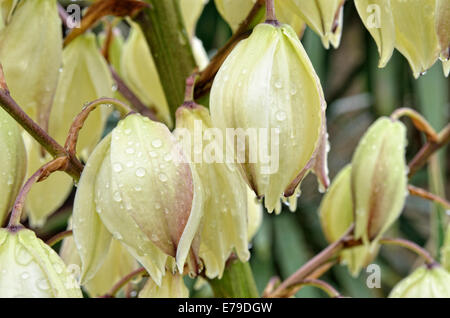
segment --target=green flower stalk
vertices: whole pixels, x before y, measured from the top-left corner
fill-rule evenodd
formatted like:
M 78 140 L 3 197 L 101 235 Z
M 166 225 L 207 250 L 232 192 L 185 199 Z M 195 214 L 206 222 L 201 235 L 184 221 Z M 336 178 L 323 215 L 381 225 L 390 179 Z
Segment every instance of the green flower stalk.
M 32 230 L 24 229 L 16 229 L 12 231 L 8 229 L 0 229 L 0 297 L 5 298 L 81 298 L 82 296 L 78 283 L 72 273 L 55 251 L 54 251 L 37 237 Z

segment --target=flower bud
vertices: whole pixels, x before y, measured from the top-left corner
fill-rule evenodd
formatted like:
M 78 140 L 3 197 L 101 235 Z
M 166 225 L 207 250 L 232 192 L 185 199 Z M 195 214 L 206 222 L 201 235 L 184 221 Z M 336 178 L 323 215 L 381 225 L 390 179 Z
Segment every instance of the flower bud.
M 259 197 L 265 196 L 265 207 L 272 212 L 278 203 L 281 195 L 291 196 L 302 179 L 298 176 L 303 175 L 317 149 L 322 131 L 325 103 L 320 82 L 304 49 L 293 30 L 287 25 L 277 27 L 267 24 L 259 24 L 249 38 L 240 42 L 227 58 L 215 78 L 211 92 L 211 115 L 214 125 L 226 131 L 234 133 L 238 138 L 237 145 L 233 145 L 235 137 L 227 138 L 227 143 L 231 143 L 237 156 L 237 161 L 241 163 L 248 183 Z
M 62 33 L 61 22 L 58 13 L 56 0 L 35 0 L 33 1 L 21 1 L 15 10 L 10 22 L 2 31 L 0 35 L 0 60 L 3 66 L 5 78 L 12 96 L 30 117 L 42 123 L 46 122 L 57 83 L 62 56 Z
M 389 296 L 391 298 L 450 298 L 450 274 L 439 266 L 430 269 L 425 267 L 421 267 L 417 269 L 411 274 L 409 276 L 398 283 L 391 292 Z
M 377 44 L 378 50 L 380 57 L 379 66 L 380 68 L 385 67 L 392 55 L 395 47 L 395 26 L 390 4 L 391 0 L 355 0 L 354 3 L 363 23 Z
M 167 271 L 162 280 L 162 281 L 159 287 L 150 277 L 147 281 L 145 285 L 139 294 L 139 298 L 189 298 L 189 292 L 183 280 L 183 276 L 180 274 Z
M 91 33 L 79 36 L 66 47 L 63 52 L 63 65 L 60 76 L 49 121 L 49 132 L 59 144 L 64 144 L 69 130 L 73 120 L 80 112 L 83 105 L 101 97 L 112 97 L 113 93 L 112 90 L 113 82 L 107 65 L 97 46 L 95 35 Z M 80 132 L 78 141 L 77 148 L 82 157 L 86 159 L 100 139 L 110 112 L 110 110 L 103 106 L 91 113 Z
M 59 171 L 51 174 L 46 180 L 34 184 L 26 197 L 24 209 L 29 219 L 30 224 L 34 227 L 40 227 L 44 225 L 48 217 L 60 207 L 66 200 L 73 188 L 73 181 L 71 177 L 64 172 Z M 45 164 L 54 159 L 51 155 L 43 151 L 42 146 L 37 142 L 28 134 L 23 133 L 27 154 L 28 162 L 27 173 L 27 177 L 29 177 Z
M 331 43 L 335 49 L 338 47 L 340 43 L 343 23 L 343 6 L 346 0 L 288 0 L 293 2 L 295 12 L 306 22 L 309 27 L 321 37 L 324 46 L 327 50 Z
M 355 215 L 355 239 L 362 239 L 364 243 L 378 240 L 399 216 L 403 208 L 407 192 L 407 168 L 405 160 L 406 134 L 406 127 L 400 122 L 382 116 L 371 126 L 362 138 L 353 156 L 352 163 L 352 191 Z
M 194 37 L 195 33 L 195 29 L 197 24 L 198 19 L 199 19 L 204 7 L 209 0 L 184 0 L 180 2 L 179 0 L 181 13 L 182 15 L 187 32 L 190 38 Z
M 159 119 L 162 120 L 171 127 L 173 124 L 171 119 L 167 102 L 159 77 L 152 55 L 140 26 L 136 23 L 130 21 L 131 27 L 130 33 L 124 45 L 121 60 L 121 68 L 120 72 L 124 81 L 143 103 L 154 109 Z
M 177 257 L 178 267 L 182 270 L 195 234 L 190 228 L 197 228 L 198 211 L 201 207 L 201 197 L 194 193 L 193 175 L 191 169 L 175 139 L 165 125 L 151 121 L 147 118 L 134 114 L 121 121 L 111 134 L 103 139 L 89 159 L 81 177 L 74 204 L 74 237 L 82 262 L 82 281 L 87 281 L 95 275 L 105 258 L 112 235 L 123 244 L 128 250 L 147 270 L 156 283 L 160 284 L 168 256 Z
M 200 242 L 198 257 L 202 260 L 206 275 L 210 278 L 221 277 L 227 260 L 234 251 L 243 262 L 249 259 L 247 226 L 247 187 L 237 168 L 231 164 L 225 163 L 222 134 L 220 130 L 213 127 L 208 110 L 197 104 L 192 106 L 183 106 L 176 111 L 176 128 L 175 135 L 183 138 L 183 148 L 186 155 L 191 157 L 195 171 L 199 177 L 199 181 L 203 190 L 203 208 L 201 225 L 197 232 Z M 210 140 L 207 144 L 196 139 L 196 135 L 203 136 L 205 140 Z M 188 138 L 194 136 L 193 142 Z
M 347 164 L 338 174 L 333 181 L 328 191 L 323 198 L 319 209 L 321 226 L 326 238 L 329 243 L 335 242 L 342 237 L 352 224 L 354 222 L 351 186 L 351 166 Z M 378 252 L 378 246 L 372 250 L 367 246 L 362 246 L 347 248 L 340 253 L 340 261 L 348 266 L 350 273 L 354 276 L 358 276 L 362 268 L 366 266 L 374 259 Z
M 106 294 L 118 281 L 138 267 L 138 263 L 135 260 L 122 244 L 116 240 L 113 239 L 102 266 L 99 269 L 92 279 L 87 282 L 83 287 L 88 292 L 91 297 L 97 297 Z M 67 266 L 74 266 L 81 269 L 81 260 L 72 237 L 64 239 L 60 252 L 61 257 Z
M 81 291 L 76 281 L 57 253 L 38 238 L 33 231 L 26 229 L 20 229 L 14 232 L 7 229 L 0 229 L 0 297 L 5 298 L 76 298 L 82 298 Z
M 0 168 L 0 225 L 4 222 L 13 205 L 25 177 L 27 163 L 26 160 L 26 153 L 20 129 L 17 123 L 2 109 L 0 109 L 0 159 L 1 163 Z

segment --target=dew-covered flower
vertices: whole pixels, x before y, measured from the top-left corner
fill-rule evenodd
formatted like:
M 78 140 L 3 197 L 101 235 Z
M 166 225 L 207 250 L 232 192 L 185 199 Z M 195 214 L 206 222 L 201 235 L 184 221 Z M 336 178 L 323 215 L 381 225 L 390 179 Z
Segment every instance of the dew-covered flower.
M 0 229 L 0 297 L 6 298 L 81 298 L 82 296 L 79 286 L 71 271 L 64 263 L 57 253 L 38 238 L 33 231 L 24 228 L 12 230 L 6 229 Z
M 212 120 L 215 126 L 221 128 L 226 135 L 228 129 L 233 129 L 236 134 L 246 134 L 244 141 L 238 141 L 234 148 L 248 183 L 259 197 L 265 197 L 265 207 L 272 212 L 278 204 L 281 195 L 291 196 L 295 191 L 306 171 L 311 169 L 312 164 L 319 147 L 324 127 L 324 119 L 325 103 L 320 82 L 307 55 L 296 34 L 288 25 L 278 27 L 267 24 L 259 24 L 249 38 L 240 42 L 227 58 L 215 78 L 211 92 L 210 104 Z M 270 166 L 261 154 L 265 152 L 272 160 Z M 233 138 L 227 138 L 227 142 L 234 142 Z M 258 148 L 259 156 L 254 148 L 256 144 Z M 239 159 L 239 154 L 246 158 Z
M 201 207 L 201 198 L 194 187 L 193 176 L 190 166 L 183 158 L 183 153 L 175 138 L 165 125 L 150 120 L 134 113 L 122 120 L 110 134 L 102 140 L 90 157 L 80 179 L 74 204 L 73 221 L 74 238 L 81 258 L 82 266 L 81 278 L 83 283 L 92 279 L 104 261 L 112 238 L 117 239 L 147 270 L 154 281 L 159 285 L 164 274 L 168 260 L 175 258 L 179 268 L 182 272 L 187 258 L 190 272 L 197 273 L 197 261 L 190 252 L 195 233 L 191 228 L 198 228 L 198 219 L 197 214 Z

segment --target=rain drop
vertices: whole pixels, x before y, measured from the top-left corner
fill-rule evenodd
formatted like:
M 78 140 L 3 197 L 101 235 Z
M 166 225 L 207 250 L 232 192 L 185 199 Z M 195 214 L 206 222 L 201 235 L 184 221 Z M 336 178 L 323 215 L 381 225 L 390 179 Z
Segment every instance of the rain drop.
M 146 170 L 143 168 L 138 168 L 136 171 L 136 176 L 140 177 L 144 177 L 146 173 Z
M 155 148 L 160 148 L 162 145 L 162 141 L 160 139 L 156 139 L 152 141 L 152 146 Z

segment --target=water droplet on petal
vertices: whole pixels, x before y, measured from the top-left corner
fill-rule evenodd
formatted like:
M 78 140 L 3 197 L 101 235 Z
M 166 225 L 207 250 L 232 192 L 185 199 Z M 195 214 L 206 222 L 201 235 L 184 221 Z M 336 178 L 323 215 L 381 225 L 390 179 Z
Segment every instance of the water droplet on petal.
M 114 164 L 113 165 L 113 170 L 116 172 L 121 172 L 122 170 L 123 169 L 121 164 L 120 163 L 116 163 Z
M 162 141 L 160 139 L 156 139 L 152 141 L 152 146 L 155 148 L 160 148 L 162 145 Z
M 146 173 L 146 170 L 143 168 L 138 168 L 136 171 L 136 176 L 140 177 L 144 177 Z

